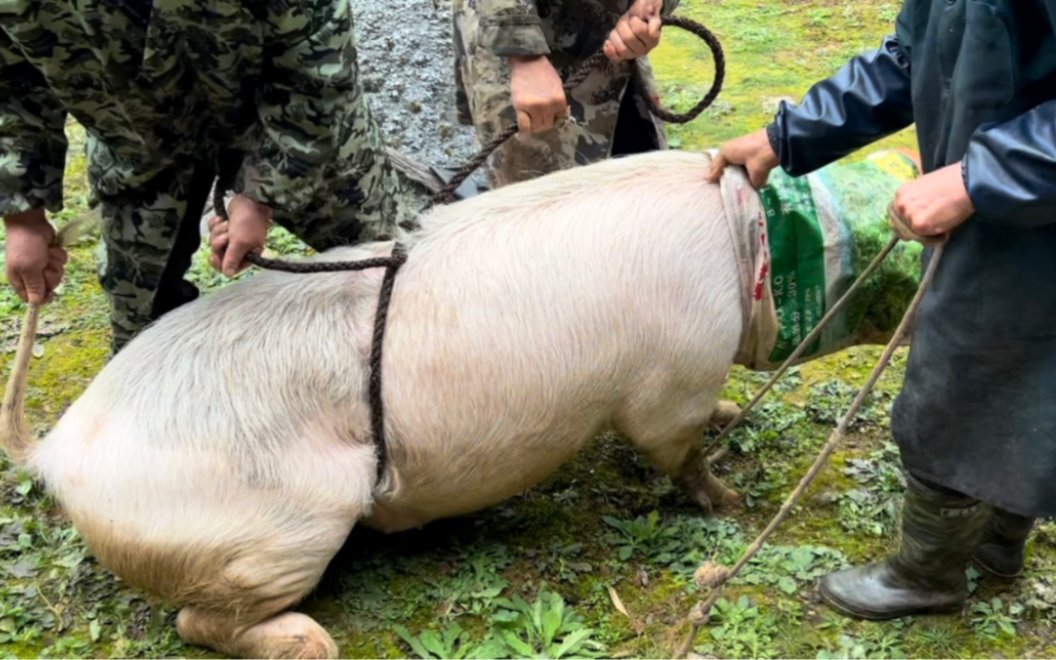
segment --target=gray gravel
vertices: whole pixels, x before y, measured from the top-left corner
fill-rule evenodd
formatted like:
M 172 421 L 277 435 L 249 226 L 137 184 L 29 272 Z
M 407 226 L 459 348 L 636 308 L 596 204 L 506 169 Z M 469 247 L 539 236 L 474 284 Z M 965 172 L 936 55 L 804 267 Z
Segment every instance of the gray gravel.
M 454 60 L 451 30 L 451 9 L 450 0 L 416 0 L 352 0 L 361 76 L 370 106 L 390 147 L 423 164 L 430 166 L 457 168 L 474 155 L 477 149 L 472 128 L 458 125 L 455 109 Z
M 361 79 L 373 114 L 389 147 L 424 165 L 457 169 L 476 154 L 477 148 L 472 127 L 458 125 L 455 108 L 454 59 L 451 31 L 451 0 L 418 0 L 352 0 Z M 212 216 L 210 205 L 203 214 L 200 228 L 204 236 L 208 234 L 207 222 Z M 412 188 L 416 205 L 424 205 L 427 197 L 423 190 Z M 480 170 L 470 178 L 481 186 L 486 181 Z

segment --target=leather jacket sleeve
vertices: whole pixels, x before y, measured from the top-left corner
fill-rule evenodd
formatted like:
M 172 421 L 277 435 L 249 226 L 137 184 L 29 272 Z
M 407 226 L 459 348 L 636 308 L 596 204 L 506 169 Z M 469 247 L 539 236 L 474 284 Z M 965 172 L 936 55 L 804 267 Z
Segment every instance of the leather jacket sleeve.
M 782 102 L 774 121 L 766 130 L 783 169 L 792 176 L 805 175 L 840 159 L 870 144 L 911 125 L 913 121 L 909 57 L 900 43 L 907 37 L 893 35 L 885 38 L 878 49 L 855 57 L 833 76 L 812 86 L 798 107 Z
M 973 136 L 961 165 L 965 184 L 980 221 L 1026 228 L 1056 223 L 1056 99 L 1038 106 L 1024 114 L 1003 124 L 981 126 Z
M 982 125 L 973 135 L 961 164 L 965 185 L 980 221 L 1023 228 L 1037 227 L 1056 223 L 1056 99 L 1052 99 L 1011 120 L 1000 124 Z M 1056 35 L 1056 0 L 1045 0 L 1044 6 Z

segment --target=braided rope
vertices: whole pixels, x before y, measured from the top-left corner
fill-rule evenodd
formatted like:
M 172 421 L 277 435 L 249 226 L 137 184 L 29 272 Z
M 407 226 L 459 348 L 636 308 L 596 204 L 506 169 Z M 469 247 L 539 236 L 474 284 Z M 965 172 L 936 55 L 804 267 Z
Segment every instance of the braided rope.
M 389 306 L 396 274 L 407 258 L 403 246 L 397 241 L 389 257 L 379 257 L 355 261 L 295 262 L 266 258 L 254 251 L 246 255 L 244 260 L 262 269 L 304 274 L 362 270 L 382 267 L 386 269 L 377 303 L 369 362 L 370 374 L 368 383 L 372 434 L 378 457 L 377 468 L 377 482 L 381 481 L 387 462 L 382 389 L 382 348 Z M 641 97 L 652 114 L 668 123 L 689 123 L 711 105 L 720 93 L 725 77 L 725 58 L 720 42 L 705 26 L 684 17 L 664 17 L 661 24 L 681 28 L 695 34 L 707 43 L 714 56 L 716 72 L 711 88 L 698 104 L 685 113 L 676 113 L 661 107 L 646 93 L 644 84 L 637 85 Z M 491 141 L 463 166 L 449 182 L 429 199 L 422 211 L 451 200 L 455 191 L 474 172 L 481 167 L 494 151 L 518 132 L 518 124 L 513 124 Z M 607 66 L 607 58 L 602 51 L 585 60 L 563 85 L 566 96 L 594 71 Z M 221 167 L 213 194 L 214 211 L 224 222 L 229 220 L 223 195 L 232 187 L 235 171 Z M 632 76 L 641 84 L 640 71 L 635 67 Z
M 661 107 L 646 93 L 644 83 L 637 86 L 640 97 L 654 116 L 668 123 L 683 124 L 694 120 L 713 103 L 721 91 L 725 78 L 726 61 L 721 43 L 705 26 L 688 18 L 671 16 L 662 19 L 662 25 L 677 27 L 693 33 L 708 44 L 715 62 L 715 76 L 711 87 L 705 96 L 691 109 L 684 113 L 677 113 Z M 426 210 L 438 204 L 446 203 L 452 199 L 454 193 L 471 174 L 481 167 L 494 151 L 518 132 L 518 126 L 513 124 L 486 144 L 478 153 L 456 172 L 455 176 L 433 196 L 422 210 Z M 607 65 L 607 58 L 603 52 L 598 52 L 583 62 L 563 85 L 566 95 L 587 79 L 594 70 L 602 68 Z M 635 67 L 632 74 L 637 83 L 642 83 L 640 71 Z

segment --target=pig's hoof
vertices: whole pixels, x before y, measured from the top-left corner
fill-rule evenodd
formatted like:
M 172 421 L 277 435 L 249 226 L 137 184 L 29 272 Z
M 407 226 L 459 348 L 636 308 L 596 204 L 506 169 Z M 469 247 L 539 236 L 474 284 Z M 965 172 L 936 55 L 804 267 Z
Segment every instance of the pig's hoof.
M 720 509 L 737 506 L 743 504 L 743 498 L 740 494 L 726 486 L 720 479 L 709 473 L 696 494 L 696 498 L 699 504 L 704 499 L 708 504 L 705 510 L 709 512 Z
M 694 502 L 701 508 L 705 515 L 709 515 L 713 513 L 713 506 L 710 500 L 704 492 L 700 490 L 697 490 L 689 493 L 689 495 Z
M 177 630 L 185 643 L 210 648 L 235 657 L 248 658 L 268 658 L 327 659 L 338 658 L 338 648 L 331 636 L 314 620 L 301 613 L 285 612 L 251 627 L 239 630 L 234 625 L 232 620 L 222 615 L 191 608 L 180 610 L 177 620 Z
M 712 414 L 709 421 L 709 425 L 720 431 L 730 424 L 741 412 L 742 408 L 732 401 L 720 400 Z

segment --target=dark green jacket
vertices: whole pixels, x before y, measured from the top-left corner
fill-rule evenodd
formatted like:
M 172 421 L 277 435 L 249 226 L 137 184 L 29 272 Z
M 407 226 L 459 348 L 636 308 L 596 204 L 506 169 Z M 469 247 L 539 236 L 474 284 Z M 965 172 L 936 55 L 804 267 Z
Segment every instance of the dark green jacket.
M 799 107 L 782 106 L 769 132 L 783 168 L 792 175 L 802 175 L 915 123 L 925 173 L 958 162 L 977 214 L 955 231 L 917 317 L 904 386 L 892 410 L 892 430 L 908 470 L 923 477 L 1023 515 L 1056 515 L 1056 0 L 906 0 L 898 19 L 897 32 L 873 52 L 857 57 L 833 77 L 814 86 Z
M 64 126 L 69 114 L 84 126 L 90 135 L 90 176 L 96 192 L 116 196 L 135 188 L 173 162 L 209 158 L 220 149 L 234 153 L 242 174 L 236 188 L 261 202 L 292 214 L 326 190 L 327 164 L 354 156 L 370 121 L 361 102 L 349 0 L 218 0 L 206 2 L 175 0 L 0 0 L 0 216 L 40 207 L 56 212 L 61 206 L 66 143 Z

